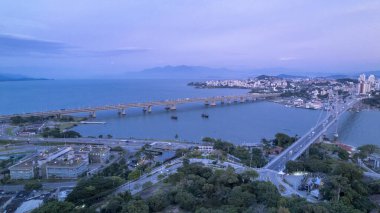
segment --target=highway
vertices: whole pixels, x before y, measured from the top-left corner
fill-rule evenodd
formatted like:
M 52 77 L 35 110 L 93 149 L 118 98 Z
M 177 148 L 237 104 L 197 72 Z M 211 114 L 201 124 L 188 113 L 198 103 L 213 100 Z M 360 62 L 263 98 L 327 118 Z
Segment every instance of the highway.
M 48 190 L 57 189 L 55 188 L 62 187 L 75 187 L 77 183 L 77 181 L 61 181 L 57 182 L 48 182 L 42 183 L 43 187 L 43 189 Z M 24 185 L 12 185 L 8 184 L 6 185 L 2 185 L 0 186 L 0 190 L 3 190 L 7 192 L 12 192 L 23 191 L 24 189 Z
M 327 116 L 308 132 L 300 138 L 285 150 L 276 157 L 269 162 L 264 168 L 269 169 L 276 171 L 283 171 L 285 168 L 287 162 L 291 160 L 295 160 L 305 152 L 313 142 L 317 141 L 326 132 L 329 127 L 335 123 L 335 122 L 340 116 L 354 105 L 362 99 L 359 98 L 353 98 L 344 104 L 339 106 L 339 105 L 335 106 L 333 113 L 328 113 Z
M 171 174 L 176 173 L 178 168 L 182 167 L 182 159 L 179 158 L 164 164 L 154 169 L 150 172 L 143 175 L 136 180 L 130 181 L 120 186 L 115 190 L 113 194 L 117 194 L 122 193 L 126 191 L 130 191 L 132 195 L 133 195 L 143 190 L 143 184 L 147 182 L 151 182 L 151 183 L 155 184 L 163 180 L 158 177 L 161 174 L 167 176 Z
M 34 137 L 4 136 L 0 136 L 0 140 L 4 140 L 12 142 L 16 142 L 33 144 L 37 145 L 42 144 L 46 145 L 48 143 L 52 145 L 65 143 L 69 144 L 73 144 L 104 145 L 112 147 L 120 146 L 123 147 L 127 147 L 131 149 L 138 149 L 142 146 L 146 144 L 157 143 L 164 143 L 169 145 L 178 149 L 181 148 L 189 148 L 193 146 L 199 145 L 199 143 L 172 141 L 147 140 L 139 139 L 132 139 L 114 138 L 110 139 L 104 138 L 50 138 Z M 18 145 L 16 144 L 10 144 L 8 145 Z

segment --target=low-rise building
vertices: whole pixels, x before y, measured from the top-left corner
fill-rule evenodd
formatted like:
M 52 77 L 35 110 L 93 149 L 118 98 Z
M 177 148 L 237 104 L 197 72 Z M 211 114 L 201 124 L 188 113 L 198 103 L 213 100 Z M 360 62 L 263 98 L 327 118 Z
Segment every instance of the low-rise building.
M 106 146 L 73 147 L 69 146 L 63 147 L 55 147 L 39 152 L 26 160 L 9 167 L 11 179 L 21 179 L 44 178 L 76 178 L 87 171 L 89 163 L 105 163 L 109 159 L 110 153 L 110 148 Z
M 75 149 L 76 154 L 82 153 L 84 156 L 87 153 L 89 161 L 89 163 L 104 163 L 109 159 L 110 155 L 110 148 L 107 146 L 92 146 L 92 145 L 90 146 L 80 147 Z
M 296 106 L 302 106 L 304 104 L 304 100 L 300 98 L 299 98 L 295 100 L 294 99 L 293 104 Z
M 156 162 L 163 163 L 170 160 L 174 159 L 176 155 L 176 152 L 174 151 L 166 151 L 162 152 L 162 154 L 154 157 L 154 161 Z
M 372 166 L 373 169 L 379 169 L 380 167 L 380 154 L 375 153 L 371 154 L 368 158 L 368 160 Z
M 11 180 L 12 179 L 32 179 L 36 177 L 37 176 L 36 172 L 37 168 L 37 164 L 35 159 L 28 159 L 28 160 L 18 163 L 10 167 L 9 166 Z
M 106 146 L 100 146 L 96 147 L 92 147 L 89 153 L 89 162 L 92 163 L 104 163 L 109 159 L 110 155 L 110 148 Z
M 203 153 L 210 153 L 214 151 L 214 150 L 213 146 L 198 146 L 198 150 Z
M 89 163 L 87 159 L 82 157 L 82 155 L 75 154 L 72 152 L 70 153 L 47 163 L 45 167 L 46 169 L 46 178 L 56 178 L 69 179 L 76 178 L 85 173 L 88 169 L 88 167 Z

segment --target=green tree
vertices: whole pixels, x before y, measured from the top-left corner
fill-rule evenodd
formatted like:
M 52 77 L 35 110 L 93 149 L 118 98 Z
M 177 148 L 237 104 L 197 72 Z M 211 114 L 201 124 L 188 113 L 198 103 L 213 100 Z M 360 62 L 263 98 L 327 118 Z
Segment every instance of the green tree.
M 101 212 L 104 213 L 117 213 L 121 211 L 122 210 L 122 206 L 124 202 L 123 198 L 120 197 L 120 196 L 116 196 L 109 199 L 109 200 L 105 207 L 103 208 Z
M 147 202 L 149 207 L 151 211 L 156 212 L 164 210 L 166 207 L 170 205 L 170 203 L 168 199 L 166 194 L 161 192 L 162 193 L 158 193 L 148 198 Z
M 277 133 L 275 136 L 274 142 L 273 140 L 274 145 L 286 148 L 287 147 L 289 146 L 296 141 L 296 138 L 295 137 L 291 137 L 286 134 L 282 133 Z
M 38 208 L 32 211 L 32 213 L 53 213 L 51 212 L 58 213 L 71 213 L 73 212 L 75 207 L 73 203 L 67 202 L 51 201 L 44 204 Z
M 255 170 L 247 170 L 245 171 L 244 171 L 241 175 L 243 182 L 246 183 L 252 181 L 260 176 L 259 175 Z
M 153 184 L 151 181 L 148 181 L 146 182 L 142 185 L 143 190 L 144 189 L 148 188 L 154 185 Z
M 286 164 L 286 170 L 288 173 L 292 173 L 298 171 L 303 171 L 305 168 L 305 166 L 303 162 L 299 161 L 288 161 Z
M 128 180 L 135 180 L 139 178 L 141 173 L 141 171 L 137 169 L 134 170 L 128 174 Z
M 349 153 L 345 150 L 341 148 L 339 149 L 338 150 L 338 157 L 343 160 L 348 160 L 349 158 Z
M 43 189 L 41 188 L 43 187 L 41 183 L 42 182 L 36 181 L 32 180 L 34 181 L 29 181 L 26 183 L 25 183 L 24 187 L 25 191 L 30 191 Z
M 272 183 L 268 182 L 259 181 L 255 181 L 253 182 L 254 192 L 256 196 L 256 199 L 258 202 L 263 204 L 269 207 L 276 207 L 281 197 L 281 196 L 276 187 Z
M 66 200 L 72 202 L 76 204 L 83 204 L 90 205 L 97 202 L 112 192 L 112 190 L 123 183 L 123 179 L 119 177 L 113 177 L 115 176 L 109 177 L 95 176 L 90 178 L 80 180 L 77 185 L 73 190 L 68 196 Z
M 333 172 L 334 175 L 340 175 L 344 177 L 348 178 L 349 181 L 352 181 L 361 179 L 363 175 L 363 171 L 358 168 L 358 167 L 351 163 L 348 163 L 342 162 L 338 164 L 337 164 L 334 169 Z
M 235 186 L 231 191 L 230 195 L 229 193 L 228 202 L 229 204 L 238 207 L 247 207 L 253 204 L 255 200 L 255 195 L 247 191 L 243 191 L 242 187 L 240 186 Z
M 329 178 L 324 185 L 321 191 L 321 194 L 322 192 L 324 198 L 327 199 L 339 202 L 341 198 L 342 195 L 350 196 L 349 187 L 349 180 L 347 177 L 337 176 L 330 176 Z
M 175 202 L 178 203 L 181 208 L 186 210 L 191 211 L 195 209 L 196 205 L 196 199 L 192 194 L 185 191 L 178 191 L 175 198 Z
M 129 213 L 149 213 L 149 206 L 142 200 L 130 200 L 127 205 L 123 207 L 122 212 Z
M 368 145 L 363 145 L 357 148 L 360 152 L 360 156 L 361 158 L 365 158 L 374 153 L 380 152 L 379 151 L 379 147 L 377 145 L 371 144 L 366 144 Z

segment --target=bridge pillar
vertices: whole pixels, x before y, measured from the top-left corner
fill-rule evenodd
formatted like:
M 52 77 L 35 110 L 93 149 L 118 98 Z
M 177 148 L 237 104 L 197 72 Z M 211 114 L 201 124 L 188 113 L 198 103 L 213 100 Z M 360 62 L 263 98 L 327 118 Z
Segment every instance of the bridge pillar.
M 93 111 L 91 113 L 90 111 L 89 117 L 94 118 L 96 118 L 96 113 L 97 112 Z

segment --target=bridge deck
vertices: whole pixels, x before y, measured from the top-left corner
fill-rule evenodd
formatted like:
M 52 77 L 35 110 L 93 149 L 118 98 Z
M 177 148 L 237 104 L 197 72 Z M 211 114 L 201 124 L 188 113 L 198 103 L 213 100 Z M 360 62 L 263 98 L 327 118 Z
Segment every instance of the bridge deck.
M 327 130 L 340 116 L 354 105 L 362 99 L 354 99 L 343 106 L 339 108 L 332 114 L 328 114 L 325 119 L 318 123 L 315 127 L 311 129 L 304 135 L 295 142 L 266 165 L 264 168 L 279 171 L 283 171 L 285 168 L 287 162 L 291 160 L 295 160 L 305 152 L 309 147 L 313 143 L 319 139 Z
M 252 93 L 250 94 L 239 95 L 231 96 L 219 96 L 200 98 L 187 98 L 172 100 L 155 101 L 147 102 L 133 103 L 129 103 L 109 105 L 98 106 L 92 107 L 87 107 L 72 109 L 66 109 L 46 111 L 39 112 L 25 113 L 6 115 L 0 115 L 0 120 L 9 119 L 16 116 L 24 117 L 37 116 L 50 116 L 72 114 L 78 113 L 93 112 L 111 110 L 125 110 L 129 108 L 143 108 L 157 106 L 174 106 L 180 104 L 192 103 L 201 102 L 209 102 L 228 101 L 226 102 L 232 101 L 236 101 L 252 99 L 259 98 L 265 98 L 278 96 L 278 94 L 262 94 Z

